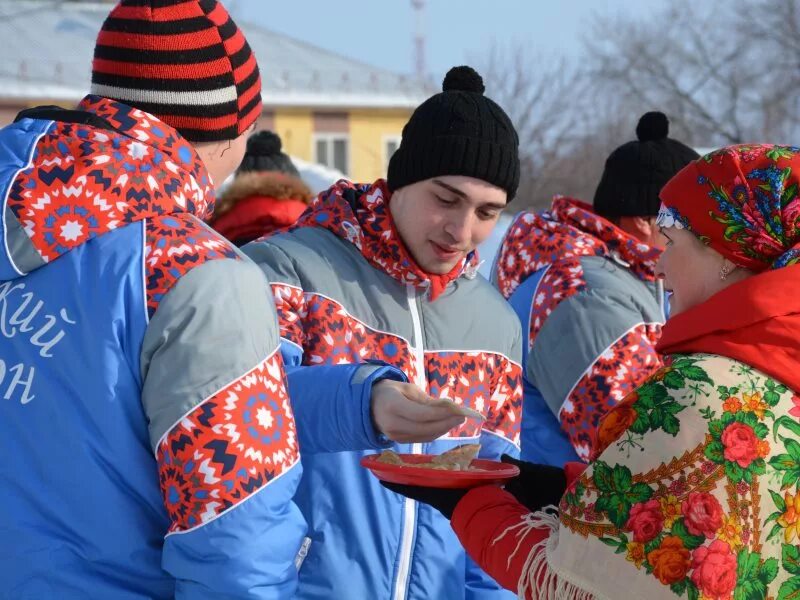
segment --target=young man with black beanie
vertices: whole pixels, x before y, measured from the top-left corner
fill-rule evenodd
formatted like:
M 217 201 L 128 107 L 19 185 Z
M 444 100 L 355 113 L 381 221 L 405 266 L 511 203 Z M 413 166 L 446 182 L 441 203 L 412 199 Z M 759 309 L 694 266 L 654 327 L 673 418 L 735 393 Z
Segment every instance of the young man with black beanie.
M 654 348 L 665 318 L 663 286 L 653 270 L 662 248 L 655 221 L 660 205 L 658 194 L 666 181 L 699 155 L 690 148 L 668 137 L 668 118 L 661 112 L 650 112 L 641 117 L 636 131 L 638 139 L 618 147 L 608 158 L 594 198 L 594 207 L 567 197 L 557 197 L 548 213 L 521 212 L 511 225 L 500 248 L 494 271 L 497 285 L 521 319 L 526 340 L 523 351 L 525 396 L 522 429 L 522 457 L 529 462 L 562 467 L 566 462 L 592 459 L 596 424 L 606 412 L 659 368 L 661 362 Z
M 214 209 L 214 185 L 230 175 L 242 159 L 247 138 L 261 112 L 261 82 L 255 57 L 238 27 L 217 0 L 123 0 L 112 9 L 99 32 L 92 68 L 92 90 L 73 111 L 51 106 L 27 110 L 0 132 L 0 391 L 0 585 L 3 597 L 47 599 L 286 599 L 294 597 L 297 578 L 295 562 L 306 529 L 293 499 L 301 471 L 293 415 L 287 398 L 274 304 L 260 270 L 202 221 Z
M 477 275 L 478 260 L 475 248 L 489 235 L 505 205 L 515 196 L 519 179 L 518 137 L 505 111 L 485 96 L 481 77 L 467 66 L 448 72 L 442 90 L 418 107 L 405 127 L 400 147 L 391 159 L 387 179 L 368 184 L 339 183 L 319 196 L 294 229 L 250 244 L 244 250 L 266 273 L 277 305 L 291 398 L 297 419 L 304 472 L 296 500 L 309 524 L 307 555 L 299 573 L 298 598 L 475 599 L 512 598 L 467 557 L 441 513 L 386 491 L 359 463 L 365 455 L 389 448 L 406 453 L 439 453 L 465 443 L 481 443 L 481 456 L 498 459 L 504 452 L 517 457 L 521 401 L 521 333 L 517 317 L 496 290 Z M 463 406 L 481 412 L 485 421 L 463 420 Z

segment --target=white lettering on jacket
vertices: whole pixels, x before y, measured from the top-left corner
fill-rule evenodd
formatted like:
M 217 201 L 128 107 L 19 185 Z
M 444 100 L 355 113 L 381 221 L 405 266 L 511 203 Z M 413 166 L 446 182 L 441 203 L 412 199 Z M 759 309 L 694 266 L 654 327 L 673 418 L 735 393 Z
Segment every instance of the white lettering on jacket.
M 26 289 L 25 283 L 16 283 L 10 281 L 0 284 L 0 335 L 7 339 L 26 337 L 28 341 L 37 351 L 40 357 L 47 359 L 53 357 L 53 348 L 64 338 L 66 327 L 77 324 L 69 316 L 66 309 L 62 308 L 55 313 L 46 312 L 44 301 L 35 298 L 34 294 Z M 35 398 L 31 391 L 34 382 L 35 368 L 21 363 L 10 365 L 0 358 L 0 396 L 7 401 L 17 397 L 22 405 L 27 404 Z

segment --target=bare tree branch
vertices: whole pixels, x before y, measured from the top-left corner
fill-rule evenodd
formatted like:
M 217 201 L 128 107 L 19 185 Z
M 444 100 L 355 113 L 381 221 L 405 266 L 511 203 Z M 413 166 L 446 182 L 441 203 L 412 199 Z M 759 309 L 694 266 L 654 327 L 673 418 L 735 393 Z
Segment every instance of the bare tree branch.
M 633 138 L 634 126 L 640 115 L 649 110 L 665 111 L 671 122 L 671 136 L 698 147 L 758 141 L 796 144 L 800 135 L 800 0 L 740 0 L 735 11 L 720 11 L 718 4 L 676 0 L 643 22 L 627 17 L 594 17 L 589 29 L 579 67 L 562 60 L 537 56 L 521 45 L 494 46 L 482 62 L 488 93 L 505 108 L 518 128 L 523 169 L 518 204 L 545 207 L 554 193 L 572 195 L 590 201 L 610 150 Z
M 525 46 L 512 44 L 504 46 L 495 44 L 484 58 L 475 60 L 484 76 L 488 95 L 498 102 L 512 118 L 519 135 L 522 171 L 517 206 L 548 206 L 554 193 L 564 193 L 563 178 L 554 166 L 569 154 L 576 141 L 576 131 L 582 131 L 581 120 L 587 109 L 588 81 L 577 68 L 563 59 L 532 55 Z
M 670 4 L 662 13 L 643 22 L 631 20 L 598 18 L 586 43 L 590 65 L 590 75 L 606 97 L 621 96 L 635 103 L 659 107 L 687 137 L 685 141 L 705 146 L 754 141 L 784 141 L 798 133 L 800 118 L 800 12 L 797 0 L 742 0 L 735 11 L 719 11 L 714 5 L 680 0 Z

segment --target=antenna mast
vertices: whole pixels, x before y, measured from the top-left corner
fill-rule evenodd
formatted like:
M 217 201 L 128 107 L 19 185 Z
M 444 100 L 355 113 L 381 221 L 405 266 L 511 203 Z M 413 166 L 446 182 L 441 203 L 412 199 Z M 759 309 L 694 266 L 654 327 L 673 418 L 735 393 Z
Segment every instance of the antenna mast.
M 415 13 L 414 48 L 414 69 L 416 78 L 422 82 L 426 80 L 426 62 L 425 57 L 426 43 L 424 21 L 425 0 L 411 0 L 412 7 Z

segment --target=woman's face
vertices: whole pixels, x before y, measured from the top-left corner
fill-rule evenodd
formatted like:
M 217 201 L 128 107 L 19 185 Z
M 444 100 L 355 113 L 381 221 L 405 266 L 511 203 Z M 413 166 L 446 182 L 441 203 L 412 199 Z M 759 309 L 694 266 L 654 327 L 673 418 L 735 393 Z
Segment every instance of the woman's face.
M 670 302 L 670 314 L 675 315 L 703 302 L 732 283 L 743 278 L 744 272 L 740 269 L 733 270 L 724 280 L 720 277 L 723 264 L 732 269 L 733 265 L 710 247 L 705 245 L 690 231 L 673 227 L 661 228 L 662 233 L 666 239 L 666 245 L 656 267 L 656 274 L 664 279 L 665 289 L 671 293 Z

